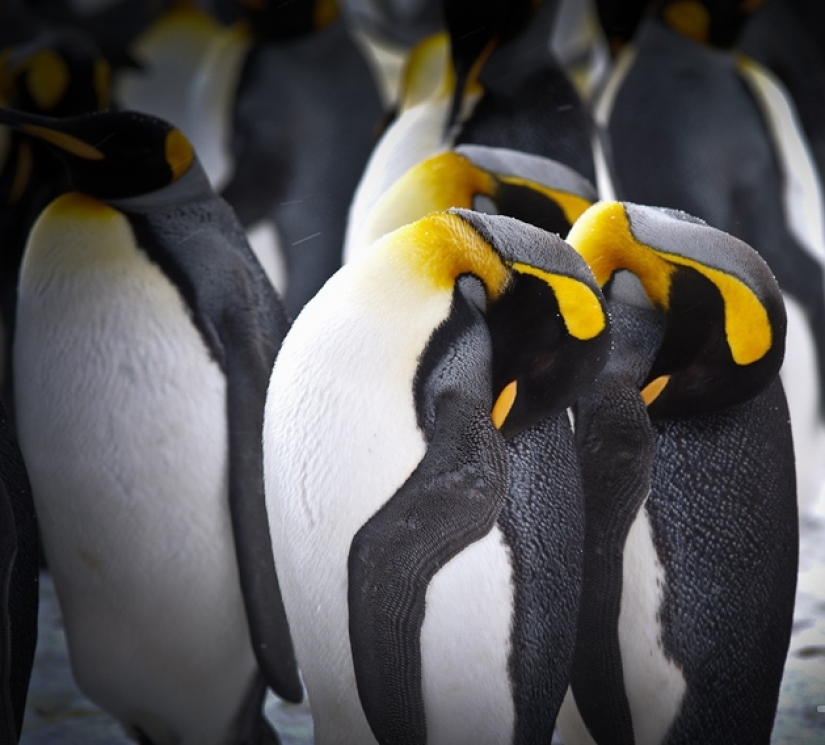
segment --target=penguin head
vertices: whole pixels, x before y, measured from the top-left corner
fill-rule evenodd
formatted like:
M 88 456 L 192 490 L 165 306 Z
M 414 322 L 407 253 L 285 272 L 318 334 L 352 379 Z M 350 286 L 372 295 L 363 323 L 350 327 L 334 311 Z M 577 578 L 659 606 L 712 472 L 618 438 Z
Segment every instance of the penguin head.
M 747 19 L 767 1 L 765 0 L 659 0 L 655 7 L 655 12 L 659 19 L 676 32 L 698 43 L 724 49 L 732 48 L 736 43 Z
M 563 164 L 543 157 L 500 148 L 474 145 L 463 145 L 434 155 L 411 168 L 393 184 L 376 204 L 364 229 L 363 242 L 368 243 L 399 226 L 413 221 L 430 212 L 447 210 L 451 207 L 471 209 L 492 214 L 504 214 L 552 232 L 566 235 L 576 219 L 598 198 L 594 187 L 576 172 Z
M 460 277 L 473 276 L 483 284 L 485 297 L 484 313 L 492 344 L 492 420 L 507 439 L 549 416 L 570 406 L 582 388 L 593 381 L 608 358 L 610 345 L 609 325 L 604 299 L 587 265 L 560 237 L 510 217 L 484 214 L 470 210 L 452 209 L 446 212 L 434 213 L 385 237 L 395 241 L 399 235 L 409 236 L 421 246 L 429 246 L 439 254 L 436 260 L 430 253 L 424 265 L 436 280 L 455 284 Z
M 245 16 L 256 39 L 262 42 L 282 42 L 303 37 L 324 30 L 340 17 L 340 9 L 337 0 L 291 0 L 287 3 L 280 0 L 237 0 Z
M 665 317 L 664 337 L 641 391 L 651 417 L 683 417 L 717 410 L 745 402 L 760 392 L 776 377 L 783 361 L 786 324 L 784 305 L 779 287 L 768 266 L 751 246 L 682 212 L 621 202 L 599 202 L 587 210 L 575 224 L 566 239 L 588 262 L 597 281 L 610 299 L 615 289 L 619 300 L 632 302 L 633 283 L 617 282 L 624 270 L 636 275 L 649 303 Z
M 181 131 L 161 119 L 137 112 L 97 112 L 59 119 L 35 115 L 8 109 L 0 109 L 0 122 L 49 145 L 66 163 L 74 189 L 105 201 L 143 195 L 160 189 L 176 181 L 197 162 L 193 147 Z
M 450 41 L 452 62 L 455 74 L 455 85 L 450 112 L 446 125 L 447 131 L 456 123 L 461 111 L 461 105 L 466 90 L 475 83 L 481 70 L 492 52 L 499 45 L 519 35 L 529 24 L 542 4 L 553 0 L 444 0 L 443 8 L 445 21 Z
M 110 64 L 99 47 L 89 36 L 78 30 L 64 28 L 46 31 L 29 42 L 14 47 L 7 51 L 0 64 L 0 91 L 9 106 L 25 111 L 58 117 L 62 117 L 110 108 L 112 81 Z

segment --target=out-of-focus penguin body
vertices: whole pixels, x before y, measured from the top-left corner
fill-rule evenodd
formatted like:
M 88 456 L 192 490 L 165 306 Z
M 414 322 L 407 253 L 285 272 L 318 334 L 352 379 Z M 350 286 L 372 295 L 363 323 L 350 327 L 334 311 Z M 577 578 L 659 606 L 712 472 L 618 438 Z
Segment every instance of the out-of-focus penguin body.
M 130 72 L 120 87 L 120 97 L 128 107 L 145 110 L 176 123 L 193 142 L 215 187 L 235 210 L 271 280 L 282 293 L 289 313 L 293 316 L 339 266 L 348 205 L 374 142 L 374 129 L 381 116 L 381 103 L 372 73 L 333 2 L 302 0 L 291 3 L 268 2 L 243 5 L 245 20 L 223 29 L 207 13 L 194 8 L 170 9 L 141 40 L 136 50 L 151 70 Z
M 557 3 L 542 2 L 536 11 L 531 3 L 465 3 L 449 0 L 444 5 L 448 33 L 428 37 L 412 50 L 406 65 L 396 117 L 374 149 L 351 204 L 344 251 L 346 257 L 379 200 L 392 185 L 412 167 L 431 157 L 463 143 L 508 149 L 545 157 L 568 166 L 592 183 L 597 184 L 592 123 L 572 83 L 548 47 Z
M 282 307 L 252 254 L 232 210 L 215 195 L 181 131 L 145 115 L 127 113 L 47 121 L 4 112 L 1 119 L 64 150 L 78 191 L 61 196 L 45 210 L 32 231 L 22 266 L 14 356 L 18 430 L 29 470 L 47 558 L 65 621 L 72 671 L 82 691 L 145 743 L 250 743 L 274 741 L 260 711 L 264 688 L 258 665 L 273 679 L 269 666 L 285 672 L 279 692 L 294 701 L 302 695 L 283 618 L 263 511 L 259 436 L 266 379 L 287 324 Z
M 4 409 L 0 406 L 0 585 L 2 592 L 0 603 L 0 738 L 3 742 L 16 743 L 20 736 L 37 638 L 39 558 L 37 525 L 31 491 L 25 466 L 16 440 Z
M 782 372 L 794 427 L 800 505 L 809 506 L 819 497 L 825 478 L 825 463 L 820 455 L 825 444 L 825 241 L 823 237 L 822 190 L 797 122 L 777 86 L 759 66 L 732 51 L 739 30 L 736 22 L 723 28 L 717 47 L 707 41 L 715 15 L 707 14 L 710 26 L 694 30 L 702 44 L 669 27 L 657 16 L 645 19 L 617 66 L 617 70 L 597 108 L 599 118 L 608 130 L 619 198 L 683 210 L 755 247 L 774 272 L 788 304 L 788 361 Z M 669 5 L 665 1 L 662 13 L 666 18 Z M 745 12 L 735 11 L 740 24 Z
M 613 353 L 601 377 L 575 403 L 576 436 L 585 494 L 585 565 L 579 627 L 569 693 L 558 720 L 564 743 L 769 743 L 792 623 L 798 547 L 793 448 L 784 393 L 776 374 L 782 359 L 785 320 L 779 291 L 766 265 L 744 243 L 684 216 L 637 205 L 600 204 L 585 213 L 568 238 L 584 254 L 601 284 L 609 282 L 618 268 L 638 273 L 647 294 L 618 274 L 607 293 L 614 333 Z
M 298 316 L 284 343 L 271 378 L 264 423 L 265 481 L 271 531 L 284 539 L 273 547 L 299 662 L 311 702 L 317 743 L 500 743 L 549 742 L 568 667 L 581 550 L 580 491 L 565 404 L 598 370 L 608 349 L 606 320 L 585 269 L 556 237 L 519 221 L 459 210 L 430 215 L 385 236 L 370 252 L 340 269 Z
M 375 127 L 381 116 L 380 97 L 365 59 L 353 41 L 342 18 L 312 32 L 280 41 L 259 41 L 245 59 L 236 96 L 232 131 L 233 175 L 221 192 L 247 227 L 274 221 L 286 274 L 285 305 L 293 317 L 341 264 L 341 251 L 350 201 L 373 145 Z

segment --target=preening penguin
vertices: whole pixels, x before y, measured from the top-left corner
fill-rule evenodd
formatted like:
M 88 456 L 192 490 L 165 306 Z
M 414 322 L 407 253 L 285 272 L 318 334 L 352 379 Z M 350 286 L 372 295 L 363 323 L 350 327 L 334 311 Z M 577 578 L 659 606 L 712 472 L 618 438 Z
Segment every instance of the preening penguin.
M 660 1 L 655 14 L 642 22 L 596 110 L 608 131 L 619 199 L 683 210 L 740 239 L 758 251 L 776 275 L 788 309 L 788 355 L 782 372 L 794 429 L 800 506 L 812 505 L 820 496 L 825 482 L 825 394 L 825 248 L 822 188 L 791 102 L 773 78 L 756 63 L 737 52 L 735 46 L 748 14 L 760 4 L 712 1 L 679 3 Z
M 378 201 L 393 184 L 412 167 L 461 143 L 508 149 L 546 157 L 568 166 L 595 185 L 596 181 L 591 122 L 576 90 L 549 49 L 549 39 L 555 14 L 556 2 L 501 2 L 496 0 L 474 3 L 446 0 L 443 7 L 448 31 L 423 40 L 411 52 L 406 63 L 395 117 L 374 149 L 351 203 L 345 245 L 349 246 L 360 233 Z
M 286 325 L 283 308 L 252 254 L 232 209 L 216 196 L 183 133 L 162 121 L 134 112 L 109 112 L 58 120 L 2 110 L 0 120 L 50 144 L 64 155 L 76 189 L 51 203 L 35 224 L 23 257 L 14 352 L 17 420 L 21 446 L 29 471 L 46 553 L 64 618 L 73 674 L 81 690 L 144 743 L 253 743 L 274 741 L 260 710 L 264 687 L 258 665 L 279 695 L 294 701 L 302 696 L 272 560 L 262 489 L 260 435 L 267 379 Z
M 17 743 L 20 736 L 37 638 L 39 560 L 37 526 L 32 496 L 25 465 L 4 408 L 0 403 L 0 587 L 3 591 L 0 595 L 0 740 L 5 743 Z
M 585 554 L 583 588 L 571 686 L 557 722 L 565 743 L 769 743 L 792 624 L 798 545 L 794 463 L 788 412 L 778 374 L 784 352 L 785 316 L 780 291 L 767 265 L 743 242 L 682 213 L 626 203 L 602 202 L 590 208 L 575 225 L 567 240 L 584 255 L 609 300 L 614 348 L 602 375 L 575 403 L 576 438 L 585 496 Z
M 549 741 L 567 681 L 579 590 L 582 525 L 580 484 L 566 408 L 598 372 L 609 350 L 609 331 L 601 297 L 584 263 L 556 236 L 511 218 L 453 210 L 431 214 L 383 237 L 371 251 L 340 269 L 299 315 L 285 339 L 271 377 L 264 418 L 265 491 L 278 573 L 319 743 L 520 743 Z
M 595 188 L 573 169 L 546 158 L 503 148 L 463 145 L 430 157 L 411 168 L 390 187 L 375 205 L 358 232 L 350 231 L 344 255 L 345 262 L 351 260 L 370 248 L 380 237 L 433 211 L 442 211 L 452 208 L 471 208 L 481 212 L 506 215 L 564 236 L 575 221 L 597 198 Z

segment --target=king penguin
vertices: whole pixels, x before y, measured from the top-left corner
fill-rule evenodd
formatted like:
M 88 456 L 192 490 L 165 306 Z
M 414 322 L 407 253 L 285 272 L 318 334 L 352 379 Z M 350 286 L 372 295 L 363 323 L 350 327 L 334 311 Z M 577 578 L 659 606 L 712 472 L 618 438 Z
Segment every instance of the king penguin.
M 798 532 L 793 451 L 788 411 L 778 373 L 783 358 L 786 320 L 780 290 L 766 263 L 747 244 L 683 213 L 626 203 L 602 202 L 587 210 L 567 238 L 587 261 L 609 301 L 614 347 L 602 374 L 573 405 L 585 498 L 585 559 L 580 614 L 570 689 L 557 721 L 564 743 L 769 743 L 792 626 L 798 554 Z
M 277 694 L 293 702 L 302 696 L 273 563 L 262 490 L 261 427 L 267 379 L 286 326 L 284 309 L 255 258 L 232 211 L 212 190 L 188 140 L 168 123 L 136 112 L 106 112 L 58 120 L 2 110 L 0 121 L 54 146 L 64 156 L 76 190 L 59 197 L 46 208 L 31 232 L 22 263 L 14 354 L 16 412 L 20 443 L 29 471 L 45 551 L 65 623 L 72 672 L 80 689 L 141 742 L 155 745 L 277 742 L 262 716 L 263 672 Z
M 0 741 L 7 743 L 18 743 L 21 733 L 27 696 L 37 640 L 39 563 L 38 534 L 33 500 L 27 472 L 5 408 L 0 403 L 0 589 L 0 712 Z
M 576 220 L 598 197 L 592 184 L 571 168 L 550 159 L 509 149 L 474 145 L 461 145 L 428 158 L 412 167 L 389 188 L 375 205 L 363 224 L 359 234 L 350 233 L 343 260 L 347 263 L 371 248 L 380 237 L 433 211 L 444 211 L 452 207 L 510 216 L 557 234 L 566 235 Z
M 759 4 L 717 0 L 678 2 L 661 1 L 639 27 L 632 44 L 624 50 L 597 106 L 597 119 L 607 128 L 618 198 L 682 210 L 746 242 L 760 253 L 774 272 L 783 291 L 788 315 L 788 356 L 782 373 L 794 428 L 800 506 L 805 510 L 820 500 L 825 484 L 825 281 L 825 235 L 822 186 L 791 101 L 772 76 L 757 63 L 737 52 L 736 46 L 748 17 Z
M 600 195 L 608 180 L 594 153 L 598 148 L 595 129 L 581 98 L 549 48 L 556 8 L 555 0 L 545 2 L 486 0 L 478 3 L 444 0 L 444 13 L 448 31 L 427 38 L 414 47 L 406 62 L 394 117 L 373 150 L 350 206 L 344 250 L 347 254 L 379 200 L 392 185 L 412 167 L 432 156 L 461 145 L 477 145 L 508 149 L 544 157 L 564 164 L 598 187 Z
M 587 267 L 559 237 L 512 218 L 454 209 L 433 213 L 384 236 L 368 253 L 341 268 L 294 320 L 271 375 L 264 417 L 264 464 L 266 503 L 283 596 L 312 710 L 316 743 L 456 745 L 549 742 L 568 678 L 580 586 L 582 496 L 567 407 L 600 370 L 609 351 L 609 326 L 602 299 Z

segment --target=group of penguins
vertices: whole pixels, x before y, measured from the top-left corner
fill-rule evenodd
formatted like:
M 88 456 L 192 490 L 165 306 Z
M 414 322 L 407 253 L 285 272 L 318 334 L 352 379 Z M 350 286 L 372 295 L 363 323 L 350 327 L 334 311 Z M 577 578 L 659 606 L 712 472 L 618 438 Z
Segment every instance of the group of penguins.
M 288 702 L 309 701 L 318 745 L 460 745 L 724 743 L 769 743 L 793 620 L 800 522 L 816 508 L 825 475 L 825 228 L 821 177 L 825 172 L 825 7 L 817 0 L 290 0 L 188 2 L 0 0 L 0 306 L 3 328 L 3 416 L 0 429 L 0 744 L 19 741 L 37 634 L 38 577 L 44 565 L 54 580 L 77 686 L 141 745 L 262 745 L 280 742 L 262 707 L 267 690 Z

